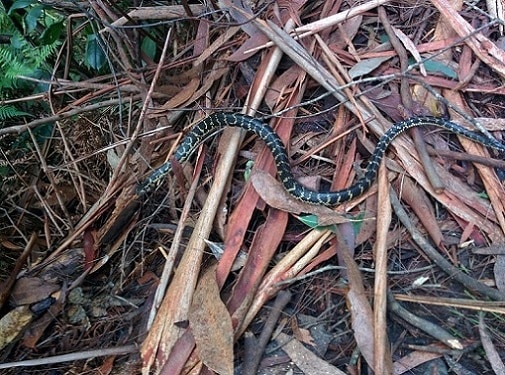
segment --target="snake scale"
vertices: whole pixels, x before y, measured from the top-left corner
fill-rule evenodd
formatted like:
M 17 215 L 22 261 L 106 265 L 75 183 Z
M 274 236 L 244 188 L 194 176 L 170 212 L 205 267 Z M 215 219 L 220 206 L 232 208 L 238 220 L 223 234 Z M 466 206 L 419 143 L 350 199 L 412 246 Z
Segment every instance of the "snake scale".
M 379 140 L 365 170 L 364 175 L 351 186 L 343 190 L 326 192 L 320 192 L 311 190 L 298 183 L 292 173 L 288 156 L 283 143 L 271 127 L 260 120 L 246 115 L 226 112 L 217 112 L 198 122 L 182 141 L 175 151 L 173 159 L 180 163 L 186 161 L 201 143 L 225 127 L 238 127 L 254 133 L 266 143 L 274 158 L 277 168 L 279 178 L 288 193 L 297 199 L 308 203 L 329 206 L 334 206 L 350 200 L 359 196 L 372 185 L 377 176 L 379 165 L 388 147 L 395 138 L 410 128 L 422 126 L 435 126 L 470 139 L 476 142 L 504 153 L 505 145 L 496 140 L 488 138 L 478 133 L 470 131 L 450 121 L 441 118 L 428 116 L 415 117 L 395 123 Z M 172 170 L 172 162 L 168 161 L 156 169 L 141 183 L 136 187 L 136 192 L 139 197 L 144 196 L 154 190 Z

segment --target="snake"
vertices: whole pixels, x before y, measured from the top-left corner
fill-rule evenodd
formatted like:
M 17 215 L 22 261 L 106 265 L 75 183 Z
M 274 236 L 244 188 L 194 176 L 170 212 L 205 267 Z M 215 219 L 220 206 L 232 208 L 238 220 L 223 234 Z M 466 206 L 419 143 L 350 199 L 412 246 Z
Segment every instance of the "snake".
M 469 130 L 449 120 L 443 118 L 431 116 L 418 116 L 397 122 L 392 126 L 380 137 L 376 146 L 361 177 L 349 187 L 341 190 L 324 192 L 311 190 L 298 182 L 293 175 L 290 165 L 290 161 L 285 147 L 282 141 L 272 128 L 262 120 L 243 114 L 227 112 L 216 112 L 197 123 L 181 142 L 176 149 L 171 160 L 164 163 L 154 170 L 144 181 L 137 185 L 136 194 L 140 197 L 147 195 L 158 187 L 173 168 L 173 162 L 183 163 L 188 160 L 197 147 L 214 134 L 227 127 L 236 127 L 251 132 L 264 141 L 272 154 L 277 168 L 278 177 L 287 192 L 296 199 L 312 204 L 327 206 L 335 206 L 351 200 L 361 195 L 371 187 L 377 177 L 379 166 L 388 148 L 395 138 L 409 129 L 422 126 L 434 126 L 464 137 L 505 154 L 505 145 L 497 140 Z

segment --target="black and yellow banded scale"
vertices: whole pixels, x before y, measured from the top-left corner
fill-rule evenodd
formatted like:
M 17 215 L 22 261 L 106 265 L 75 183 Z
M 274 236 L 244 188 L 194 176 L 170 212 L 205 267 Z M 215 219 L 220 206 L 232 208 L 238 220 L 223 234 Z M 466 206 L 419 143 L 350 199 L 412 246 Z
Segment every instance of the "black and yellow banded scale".
M 186 161 L 201 143 L 225 127 L 237 127 L 252 132 L 264 141 L 274 157 L 279 177 L 287 192 L 297 199 L 308 203 L 329 206 L 335 206 L 359 196 L 372 185 L 377 176 L 379 165 L 388 147 L 395 138 L 408 129 L 421 126 L 435 126 L 470 139 L 487 147 L 493 148 L 501 152 L 505 152 L 505 145 L 494 139 L 488 138 L 478 133 L 470 131 L 450 121 L 441 118 L 426 116 L 410 118 L 396 123 L 380 138 L 367 166 L 364 175 L 350 187 L 339 191 L 321 192 L 311 190 L 298 183 L 291 172 L 289 160 L 284 144 L 271 127 L 260 120 L 243 114 L 217 112 L 197 123 L 182 141 L 174 153 L 174 159 L 180 163 Z M 169 160 L 155 170 L 137 187 L 136 192 L 140 198 L 155 189 L 172 170 L 172 165 Z

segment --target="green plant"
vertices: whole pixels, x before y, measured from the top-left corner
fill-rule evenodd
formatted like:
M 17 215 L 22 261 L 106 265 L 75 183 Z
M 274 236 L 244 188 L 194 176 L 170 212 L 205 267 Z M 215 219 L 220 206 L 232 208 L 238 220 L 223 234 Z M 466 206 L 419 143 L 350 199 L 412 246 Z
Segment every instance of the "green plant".
M 41 78 L 49 76 L 50 66 L 47 65 L 48 58 L 53 55 L 61 44 L 60 38 L 65 27 L 64 20 L 57 14 L 34 0 L 17 0 L 7 10 L 0 2 L 0 28 L 4 40 L 9 41 L 0 45 L 0 69 L 3 73 L 0 77 L 0 98 L 5 99 L 11 95 L 13 89 L 36 89 L 36 87 L 19 79 L 24 76 Z
M 3 121 L 18 117 L 27 116 L 31 115 L 28 112 L 22 111 L 11 105 L 0 105 L 0 121 Z

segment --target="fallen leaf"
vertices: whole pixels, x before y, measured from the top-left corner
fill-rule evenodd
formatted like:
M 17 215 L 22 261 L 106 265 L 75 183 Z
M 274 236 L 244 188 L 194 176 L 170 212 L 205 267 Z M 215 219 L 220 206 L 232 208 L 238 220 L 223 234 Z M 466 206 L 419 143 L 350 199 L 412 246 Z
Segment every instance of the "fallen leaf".
M 276 339 L 277 343 L 282 346 L 283 351 L 287 354 L 299 369 L 305 374 L 317 375 L 330 374 L 341 375 L 346 374 L 337 368 L 331 365 L 326 361 L 319 357 L 314 353 L 309 350 L 302 344 L 298 341 L 283 333 L 280 333 Z
M 16 305 L 27 305 L 35 303 L 45 299 L 62 287 L 59 284 L 53 283 L 38 277 L 23 277 L 18 280 L 15 285 L 11 295 L 12 300 L 14 301 Z
M 319 205 L 314 205 L 303 202 L 295 198 L 288 193 L 280 182 L 267 173 L 258 170 L 252 173 L 251 180 L 253 186 L 262 199 L 270 206 L 285 212 L 296 214 L 307 213 L 311 213 L 317 216 L 319 220 L 319 225 L 325 226 L 335 224 L 344 223 L 352 220 L 345 217 L 341 214 L 334 211 L 330 208 Z
M 0 350 L 17 338 L 20 334 L 31 321 L 33 319 L 33 315 L 30 310 L 29 306 L 21 306 L 12 310 L 0 319 Z
M 189 320 L 191 329 L 195 339 L 197 351 L 203 363 L 209 368 L 222 375 L 233 374 L 233 329 L 231 319 L 225 305 L 221 300 L 218 286 L 216 280 L 215 271 L 216 267 L 212 266 L 207 269 L 201 278 L 194 293 L 192 304 L 189 313 Z
M 354 335 L 357 344 L 363 356 L 369 365 L 373 367 L 374 361 L 374 327 L 373 312 L 365 290 L 361 273 L 356 262 L 349 252 L 351 251 L 343 242 L 339 236 L 340 235 L 337 231 L 337 237 L 339 245 L 339 255 L 340 253 L 347 269 L 349 282 L 349 289 L 346 296 L 347 300 L 347 304 L 352 316 L 352 327 L 354 331 Z
M 490 336 L 486 328 L 482 312 L 479 316 L 479 331 L 481 339 L 482 345 L 486 353 L 486 357 L 487 357 L 493 369 L 495 374 L 505 374 L 505 365 L 501 359 L 496 347 L 492 341 Z
M 390 59 L 391 57 L 388 56 L 384 57 L 376 57 L 363 60 L 357 63 L 350 69 L 348 73 L 351 78 L 357 78 L 362 76 L 367 75 L 380 66 L 384 62 Z
M 434 359 L 439 358 L 442 356 L 440 353 L 432 353 L 425 351 L 414 351 L 401 358 L 394 362 L 393 367 L 393 375 L 400 375 L 406 373 L 411 373 L 411 370 L 422 364 L 430 361 Z M 442 348 L 438 348 L 436 349 L 442 350 Z
M 401 30 L 397 28 L 393 27 L 392 26 L 393 31 L 404 46 L 411 54 L 419 65 L 419 69 L 421 74 L 426 77 L 426 70 L 422 62 L 422 58 L 416 46 L 408 36 Z
M 496 257 L 496 261 L 494 267 L 494 272 L 496 287 L 501 291 L 505 291 L 505 256 L 503 255 L 497 255 Z

